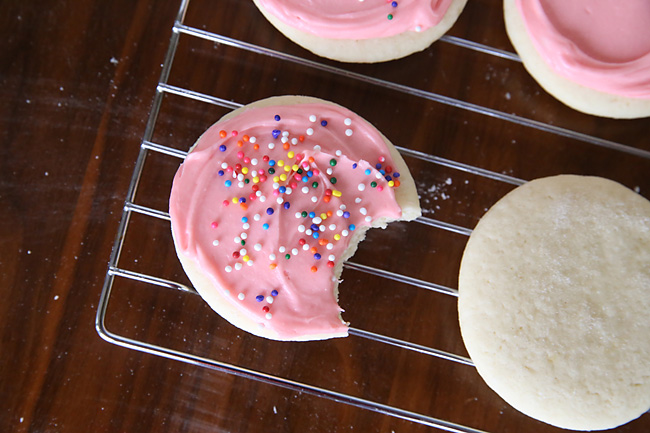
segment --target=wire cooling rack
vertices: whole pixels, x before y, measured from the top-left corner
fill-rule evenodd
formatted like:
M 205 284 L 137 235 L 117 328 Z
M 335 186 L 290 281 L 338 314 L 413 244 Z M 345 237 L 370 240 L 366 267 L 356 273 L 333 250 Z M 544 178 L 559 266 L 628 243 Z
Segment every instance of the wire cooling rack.
M 152 342 L 108 329 L 106 321 L 109 304 L 115 296 L 113 287 L 118 280 L 136 281 L 154 289 L 172 289 L 186 297 L 196 293 L 193 288 L 178 281 L 131 269 L 121 262 L 126 238 L 134 216 L 165 222 L 169 222 L 169 214 L 163 209 L 139 203 L 136 196 L 143 181 L 149 175 L 145 169 L 146 161 L 153 157 L 161 157 L 180 163 L 186 155 L 186 151 L 155 141 L 154 136 L 164 99 L 172 97 L 229 110 L 237 108 L 243 104 L 219 96 L 169 83 L 172 67 L 181 47 L 180 38 L 200 40 L 235 49 L 239 52 L 272 59 L 280 64 L 290 64 L 331 77 L 365 86 L 376 87 L 396 94 L 445 106 L 457 111 L 495 120 L 504 125 L 516 125 L 524 131 L 528 130 L 567 140 L 586 149 L 604 149 L 605 154 L 633 158 L 642 168 L 650 158 L 650 151 L 641 147 L 621 143 L 612 139 L 593 136 L 562 126 L 555 125 L 553 121 L 535 119 L 459 98 L 425 90 L 394 80 L 366 74 L 361 70 L 284 52 L 186 24 L 185 19 L 191 0 L 183 0 L 173 26 L 171 39 L 162 70 L 152 107 L 127 195 L 96 316 L 96 328 L 101 337 L 110 342 L 128 348 L 216 370 L 237 376 L 309 394 L 446 431 L 455 432 L 478 432 L 482 431 L 423 413 L 409 410 L 325 387 L 319 386 L 213 357 Z M 526 181 L 503 170 L 499 171 L 482 167 L 477 164 L 458 161 L 415 148 L 398 146 L 398 150 L 409 160 L 499 184 L 499 191 L 505 191 Z M 354 271 L 379 278 L 386 284 L 397 283 L 411 287 L 428 290 L 451 297 L 457 297 L 457 290 L 452 287 L 379 267 L 351 261 L 344 264 L 344 274 Z M 415 352 L 454 363 L 472 366 L 472 361 L 465 356 L 372 331 L 351 327 L 349 335 L 406 351 Z M 462 224 L 434 217 L 437 206 L 433 201 L 447 197 L 431 193 L 442 189 L 432 181 L 425 178 L 417 183 L 426 213 L 414 223 L 464 237 L 472 233 L 468 227 L 479 215 Z M 460 50 L 478 53 L 515 64 L 519 62 L 518 56 L 505 50 L 448 34 L 437 44 L 446 44 Z

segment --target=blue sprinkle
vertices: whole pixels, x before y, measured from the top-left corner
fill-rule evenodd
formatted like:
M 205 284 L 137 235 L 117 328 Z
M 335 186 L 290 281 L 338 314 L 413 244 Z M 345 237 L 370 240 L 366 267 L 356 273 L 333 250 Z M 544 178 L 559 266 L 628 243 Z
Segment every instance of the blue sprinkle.
M 395 1 L 392 1 L 391 4 L 392 7 L 397 7 L 398 5 L 399 4 Z
M 319 253 L 315 253 L 313 257 L 315 258 L 313 259 L 319 260 L 321 259 L 321 255 Z
M 223 176 L 225 174 L 223 170 L 219 170 L 218 173 L 219 176 Z
M 227 149 L 227 147 L 226 146 L 222 144 L 222 145 L 219 146 L 219 150 L 222 152 L 226 151 Z
M 289 202 L 285 202 L 283 205 L 284 209 L 287 210 L 290 208 L 290 204 Z
M 271 215 L 275 212 L 274 211 L 270 206 L 266 211 L 267 215 Z
M 313 224 L 309 227 L 311 228 L 313 232 L 318 232 L 319 230 L 319 226 L 315 224 Z
M 275 160 L 269 160 L 268 164 L 270 165 L 268 166 L 272 166 L 271 167 L 275 165 L 276 161 L 275 163 Z
M 379 170 L 381 167 L 381 163 L 377 163 L 375 167 Z
M 371 169 L 367 168 L 364 172 L 364 174 L 369 175 L 371 174 Z
M 309 215 L 310 218 L 314 218 L 316 216 L 315 212 L 310 212 Z
M 276 139 L 278 138 L 281 133 L 281 131 L 276 129 L 275 128 L 272 132 L 272 136 Z
M 343 213 L 343 217 L 347 219 L 348 218 L 350 217 L 350 213 L 347 211 L 346 211 Z
M 326 120 L 322 120 L 321 123 L 321 124 L 323 127 L 327 126 L 327 122 Z
M 312 236 L 314 239 L 318 239 L 319 238 L 319 234 L 318 232 L 314 232 L 312 235 Z
M 268 223 L 264 223 L 262 227 L 263 227 L 264 230 L 268 230 L 269 229 L 269 225 Z
M 283 194 L 286 192 L 286 187 L 284 186 L 280 186 L 279 188 L 279 192 Z
M 278 295 L 278 291 L 274 289 L 274 290 L 271 291 L 271 295 L 273 296 L 277 296 Z
M 400 174 L 398 172 L 394 172 L 393 175 L 393 177 L 398 178 L 400 177 Z
M 391 181 L 392 179 L 393 178 L 389 175 L 386 175 L 385 178 L 387 181 Z
M 232 184 L 231 180 L 226 180 L 225 182 L 225 186 L 228 187 L 230 187 Z
M 381 175 L 385 175 L 386 174 L 385 169 L 384 171 L 383 169 L 379 171 Z
M 276 114 L 274 117 L 274 120 L 279 121 L 280 121 L 281 117 L 280 116 Z
M 313 175 L 313 172 L 314 171 L 310 170 L 307 172 L 307 175 L 310 179 Z
M 304 182 L 308 182 L 309 178 L 307 176 L 303 176 L 301 180 Z
M 246 217 L 242 217 L 241 221 L 243 222 L 241 223 L 246 223 L 248 222 L 248 218 Z
M 262 295 L 257 295 L 256 297 L 256 301 L 258 302 L 262 302 L 264 300 L 264 296 Z
M 246 201 L 247 200 L 243 197 L 242 196 L 239 200 L 239 203 L 245 203 Z
M 358 165 L 357 163 L 353 163 L 352 168 L 355 169 L 359 166 Z
M 349 228 L 350 231 L 354 231 L 356 228 L 357 227 L 353 224 L 351 224 L 350 223 Z

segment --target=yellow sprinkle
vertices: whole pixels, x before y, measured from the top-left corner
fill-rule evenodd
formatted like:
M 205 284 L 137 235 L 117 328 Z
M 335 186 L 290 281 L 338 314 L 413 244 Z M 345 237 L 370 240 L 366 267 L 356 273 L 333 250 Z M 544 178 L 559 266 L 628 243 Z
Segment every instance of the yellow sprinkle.
M 388 182 L 388 186 L 391 187 L 395 186 L 394 185 L 394 180 L 393 182 L 392 180 Z
M 296 155 L 295 154 L 293 151 L 289 151 L 287 155 L 289 159 L 290 158 L 292 158 Z
M 253 182 L 255 183 L 259 183 L 260 180 L 259 177 L 258 178 L 257 176 L 253 178 Z
M 277 183 L 278 182 L 280 181 L 280 177 L 278 176 L 274 176 L 273 179 L 273 181 Z
M 300 168 L 299 165 L 295 164 L 291 167 L 293 171 L 297 171 Z
M 339 241 L 341 237 L 340 234 L 335 234 L 334 237 L 334 239 L 338 241 L 338 239 Z
M 246 167 L 244 167 L 243 166 L 242 171 L 243 174 L 247 174 L 249 171 L 250 170 Z
M 281 167 L 284 166 L 284 161 L 282 160 L 278 160 L 277 163 L 277 165 Z
M 290 172 L 291 171 L 291 167 L 287 165 L 287 166 L 284 167 L 284 171 L 286 172 Z
M 342 193 L 341 192 L 337 190 L 333 190 L 332 193 L 332 195 L 337 197 L 341 197 Z
M 232 203 L 236 204 L 237 202 L 238 204 L 238 200 L 237 197 L 233 197 L 232 199 Z
M 241 259 L 245 262 L 248 262 L 250 259 L 251 258 L 247 255 L 246 255 Z
M 283 182 L 287 180 L 287 178 L 286 174 L 281 174 L 280 176 L 280 180 L 283 181 Z
M 327 218 L 327 214 L 325 213 L 321 213 L 320 216 L 322 220 L 326 220 Z

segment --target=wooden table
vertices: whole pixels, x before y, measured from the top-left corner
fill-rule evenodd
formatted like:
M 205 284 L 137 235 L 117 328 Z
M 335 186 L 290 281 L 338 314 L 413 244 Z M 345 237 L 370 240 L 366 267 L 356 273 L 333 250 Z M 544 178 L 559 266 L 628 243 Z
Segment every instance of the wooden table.
M 158 87 L 180 1 L 25 0 L 4 2 L 0 8 L 3 45 L 0 78 L 1 159 L 0 184 L 0 326 L 0 431 L 31 432 L 344 432 L 429 432 L 438 420 L 492 432 L 559 431 L 517 413 L 485 386 L 473 367 L 432 355 L 427 347 L 466 357 L 456 319 L 454 292 L 460 257 L 469 231 L 489 206 L 522 180 L 561 173 L 591 174 L 610 177 L 650 198 L 650 122 L 599 119 L 567 109 L 544 92 L 512 56 L 497 0 L 471 0 L 450 35 L 422 53 L 381 65 L 344 65 L 315 57 L 285 39 L 263 19 L 251 2 L 239 0 L 192 0 L 175 30 L 178 40 L 168 78 Z M 344 272 L 340 300 L 355 335 L 345 339 L 297 344 L 266 341 L 240 332 L 219 318 L 194 294 L 175 289 L 189 284 L 175 255 L 165 214 L 171 179 L 184 153 L 204 129 L 234 106 L 276 94 L 308 94 L 339 102 L 365 117 L 401 147 L 416 179 L 425 219 L 371 232 Z M 124 242 L 107 281 L 108 265 L 127 198 Z M 104 322 L 106 342 L 94 326 L 101 294 L 111 287 Z M 646 414 L 616 432 L 650 431 L 650 416 Z M 373 333 L 425 347 L 422 351 L 381 342 Z M 488 54 L 462 45 L 462 39 L 492 47 Z M 137 190 L 130 189 L 139 154 L 142 165 Z M 158 118 L 149 117 L 154 101 L 160 102 Z

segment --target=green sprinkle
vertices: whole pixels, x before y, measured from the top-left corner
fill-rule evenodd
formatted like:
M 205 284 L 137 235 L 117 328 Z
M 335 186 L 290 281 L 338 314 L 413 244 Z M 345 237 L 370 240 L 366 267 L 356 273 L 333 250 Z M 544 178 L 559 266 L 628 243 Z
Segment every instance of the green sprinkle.
M 313 188 L 317 188 L 318 186 L 318 182 L 313 182 L 312 185 Z
M 304 219 L 305 218 L 308 216 L 308 212 L 304 211 L 301 213 L 301 215 Z
M 393 15 L 392 14 L 388 14 L 387 18 L 388 20 L 392 20 L 393 19 Z
M 268 169 L 268 173 L 270 174 L 274 174 L 275 173 L 275 169 L 271 167 L 271 168 Z
M 332 184 L 336 184 L 337 180 L 336 177 L 332 177 L 331 179 L 330 177 L 330 181 Z
M 337 162 L 335 159 L 331 159 L 329 162 L 330 166 L 334 166 L 338 163 Z
M 370 186 L 374 188 L 377 186 L 377 182 L 373 181 L 374 182 L 371 182 Z
M 291 255 L 290 254 L 286 254 L 285 257 L 285 259 L 290 259 L 291 257 Z

